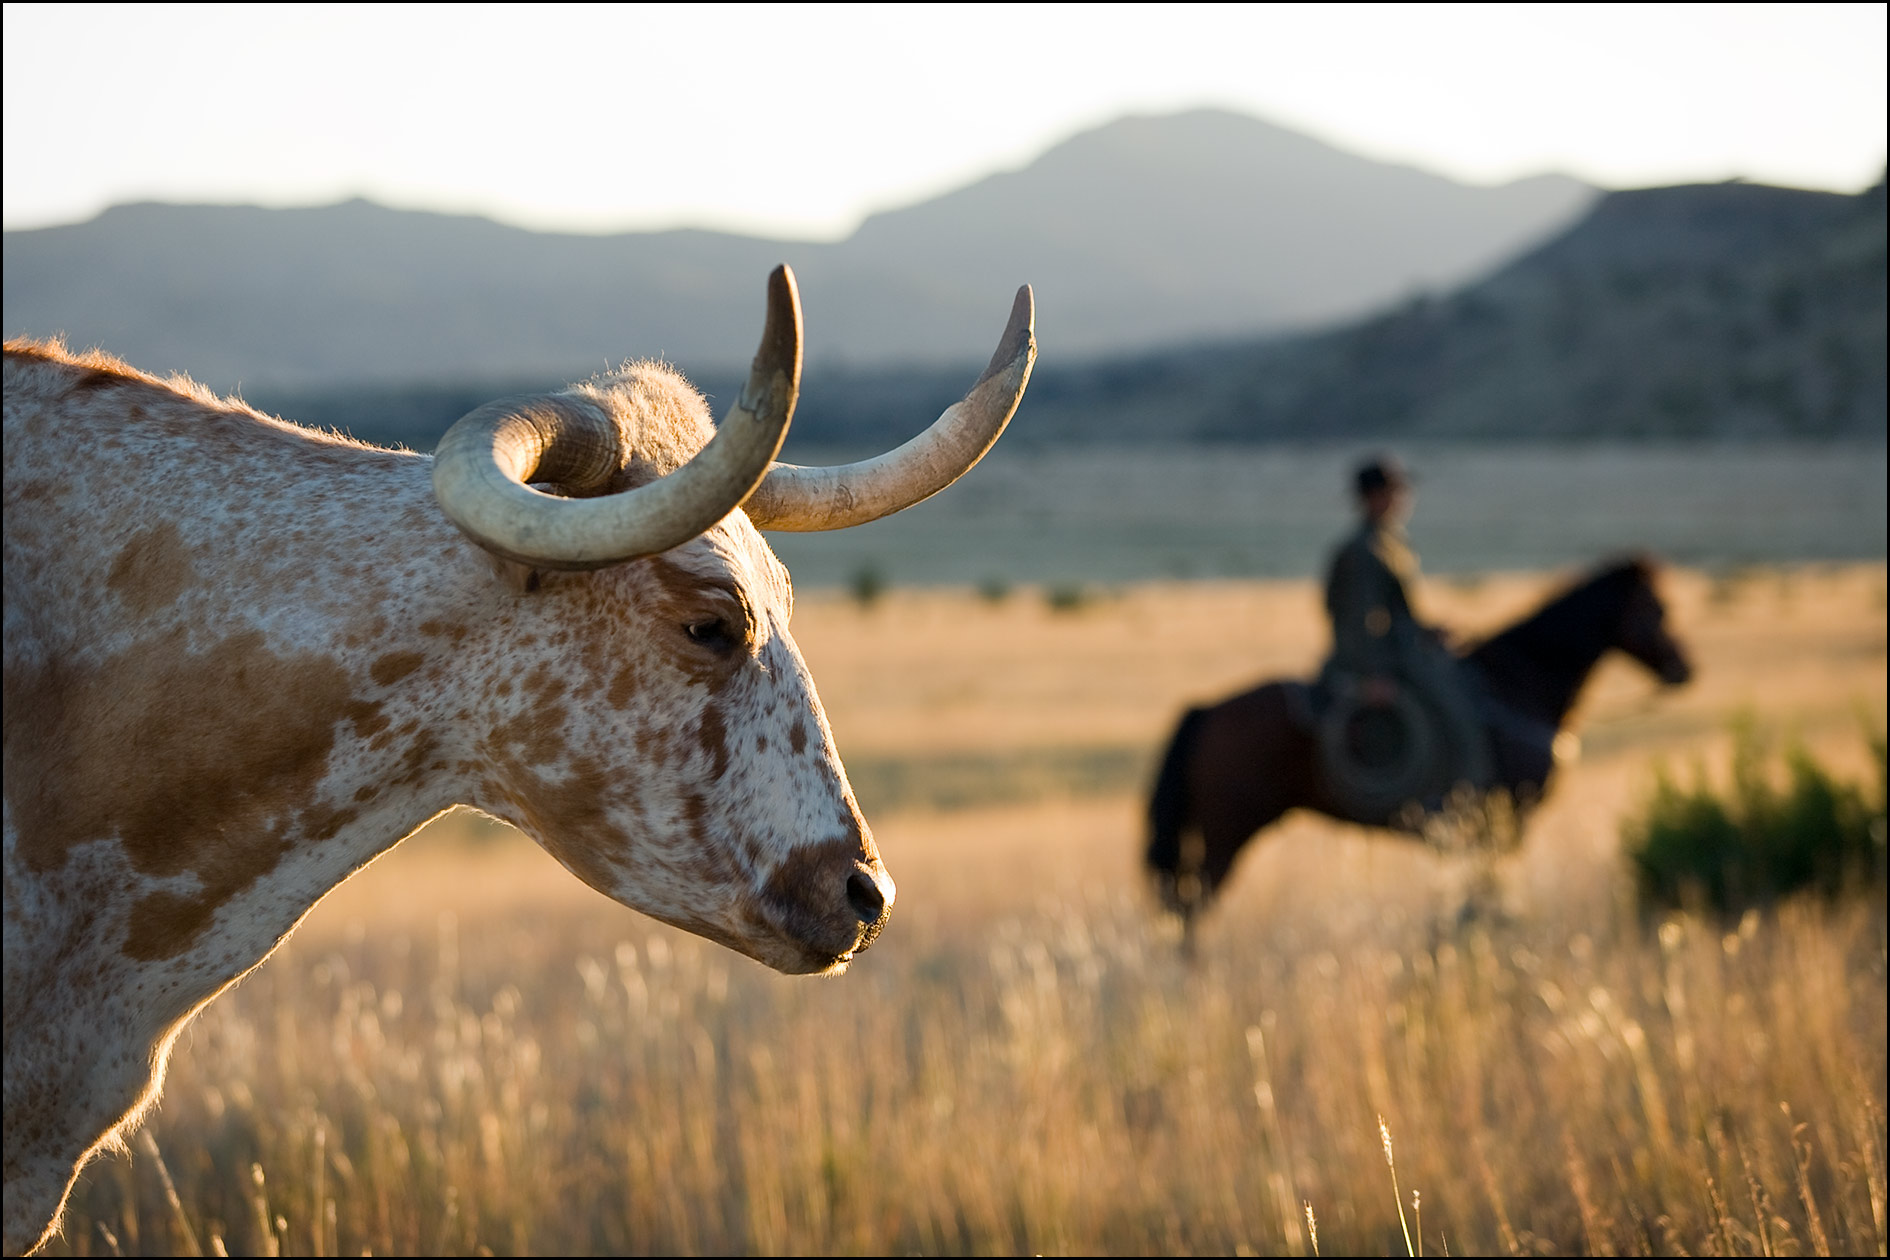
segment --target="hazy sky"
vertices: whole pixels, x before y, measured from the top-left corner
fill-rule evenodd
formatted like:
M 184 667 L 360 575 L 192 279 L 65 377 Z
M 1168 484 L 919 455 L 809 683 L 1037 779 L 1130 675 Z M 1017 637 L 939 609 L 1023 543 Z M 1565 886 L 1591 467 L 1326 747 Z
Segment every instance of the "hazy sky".
M 117 201 L 143 199 L 313 205 L 359 194 L 401 207 L 475 211 L 527 226 L 591 231 L 698 225 L 776 236 L 840 237 L 870 211 L 913 201 L 1028 160 L 1075 131 L 1119 116 L 1211 105 L 1245 111 L 1358 152 L 1484 183 L 1558 169 L 1613 188 L 1740 177 L 1851 192 L 1875 181 L 1885 162 L 1886 6 L 1010 6 L 212 7 L 7 4 L 4 9 L 4 218 L 9 229 L 80 220 Z

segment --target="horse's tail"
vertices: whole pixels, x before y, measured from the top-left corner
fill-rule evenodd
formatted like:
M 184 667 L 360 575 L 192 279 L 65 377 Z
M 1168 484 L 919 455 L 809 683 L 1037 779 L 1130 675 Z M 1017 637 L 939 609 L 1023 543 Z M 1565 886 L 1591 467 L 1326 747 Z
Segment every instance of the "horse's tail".
M 1172 880 L 1179 872 L 1182 834 L 1189 819 L 1190 803 L 1187 796 L 1187 768 L 1193 754 L 1205 709 L 1197 707 L 1188 710 L 1181 719 L 1169 743 L 1151 794 L 1148 815 L 1150 837 L 1145 860 L 1152 873 Z

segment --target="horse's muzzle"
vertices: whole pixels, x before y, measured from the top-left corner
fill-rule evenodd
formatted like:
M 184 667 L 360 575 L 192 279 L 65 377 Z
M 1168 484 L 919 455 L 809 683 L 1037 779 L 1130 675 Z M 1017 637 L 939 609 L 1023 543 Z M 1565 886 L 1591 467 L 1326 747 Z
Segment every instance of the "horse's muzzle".
M 1693 675 L 1693 667 L 1684 655 L 1675 652 L 1662 661 L 1658 676 L 1666 686 L 1678 686 L 1691 682 Z

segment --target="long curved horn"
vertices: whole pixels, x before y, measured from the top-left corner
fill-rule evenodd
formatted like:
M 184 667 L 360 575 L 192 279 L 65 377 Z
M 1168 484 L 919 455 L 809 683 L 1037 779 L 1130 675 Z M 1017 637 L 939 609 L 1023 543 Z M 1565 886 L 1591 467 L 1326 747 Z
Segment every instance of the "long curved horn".
M 786 434 L 796 402 L 801 364 L 801 312 L 792 271 L 782 264 L 769 277 L 766 327 L 747 382 L 710 442 L 683 466 L 643 487 L 593 498 L 563 498 L 531 489 L 527 482 L 551 483 L 580 494 L 599 490 L 622 469 L 630 454 L 615 420 L 581 395 L 561 394 L 503 400 L 481 407 L 453 424 L 436 448 L 432 482 L 443 511 L 459 529 L 488 551 L 540 568 L 578 570 L 599 568 L 667 550 L 699 535 L 740 505 L 767 474 Z
M 1022 399 L 1036 354 L 1033 293 L 1027 284 L 1018 290 L 1007 328 L 988 367 L 963 400 L 947 409 L 928 429 L 892 451 L 867 460 L 830 467 L 804 467 L 777 462 L 743 506 L 752 523 L 759 528 L 786 531 L 834 530 L 865 523 L 904 509 L 944 489 L 974 466 L 998 439 Z

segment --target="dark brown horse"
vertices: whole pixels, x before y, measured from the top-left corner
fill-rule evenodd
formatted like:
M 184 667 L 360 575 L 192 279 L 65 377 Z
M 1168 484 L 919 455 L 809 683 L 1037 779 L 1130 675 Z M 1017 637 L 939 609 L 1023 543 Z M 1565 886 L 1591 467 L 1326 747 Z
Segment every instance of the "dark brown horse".
M 1301 807 L 1372 826 L 1421 833 L 1424 815 L 1410 806 L 1367 813 L 1342 807 L 1320 763 L 1310 722 L 1307 684 L 1276 679 L 1214 705 L 1190 709 L 1182 718 L 1165 755 L 1149 804 L 1150 838 L 1146 859 L 1166 907 L 1182 916 L 1186 927 L 1210 903 L 1247 840 L 1292 808 Z M 1484 685 L 1500 783 L 1520 816 L 1541 796 L 1553 773 L 1549 737 L 1559 730 L 1594 667 L 1608 650 L 1620 650 L 1673 686 L 1692 676 L 1686 653 L 1668 632 L 1651 562 L 1637 558 L 1607 566 L 1548 602 L 1536 613 L 1463 654 Z

